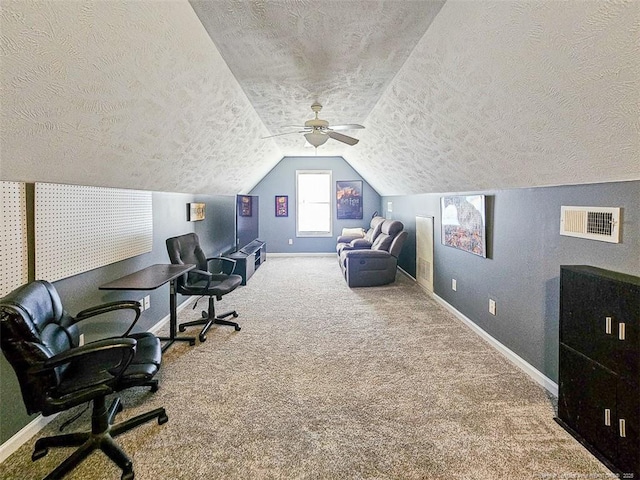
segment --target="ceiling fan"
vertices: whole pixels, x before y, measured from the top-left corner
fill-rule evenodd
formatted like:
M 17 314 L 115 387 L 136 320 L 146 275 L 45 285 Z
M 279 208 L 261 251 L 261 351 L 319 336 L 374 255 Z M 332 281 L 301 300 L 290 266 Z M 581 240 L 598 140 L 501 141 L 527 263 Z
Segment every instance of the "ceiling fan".
M 358 129 L 364 129 L 364 126 L 357 124 L 352 124 L 336 125 L 330 126 L 328 121 L 319 118 L 318 115 L 322 109 L 322 105 L 315 101 L 310 107 L 315 114 L 315 118 L 305 121 L 304 126 L 296 127 L 303 129 L 295 132 L 287 132 L 263 138 L 271 138 L 277 136 L 287 135 L 297 133 L 303 133 L 307 142 L 316 148 L 324 144 L 330 138 L 339 141 L 348 145 L 354 145 L 358 143 L 358 139 L 337 132 L 340 131 Z

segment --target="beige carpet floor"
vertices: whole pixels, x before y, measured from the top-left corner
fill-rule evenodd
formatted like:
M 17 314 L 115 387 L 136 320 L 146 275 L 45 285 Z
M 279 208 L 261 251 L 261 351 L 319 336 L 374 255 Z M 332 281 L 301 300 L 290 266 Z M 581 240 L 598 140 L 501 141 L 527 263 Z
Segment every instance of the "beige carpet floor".
M 242 332 L 218 325 L 210 331 L 207 341 L 196 345 L 176 344 L 164 354 L 158 393 L 136 388 L 122 394 L 125 407 L 120 419 L 163 405 L 169 416 L 168 424 L 149 423 L 117 438 L 133 460 L 137 479 L 467 479 L 472 480 L 521 479 L 595 479 L 614 478 L 610 472 L 554 422 L 553 398 L 403 275 L 392 286 L 348 289 L 334 257 L 269 257 L 245 287 L 241 287 L 221 301 L 217 310 L 238 309 Z M 0 479 L 41 479 L 69 454 L 70 450 L 54 450 L 36 462 L 29 460 L 35 437 L 0 465 Z M 101 453 L 93 453 L 68 479 L 120 479 L 119 470 Z M 61 414 L 38 435 L 51 435 L 72 412 Z M 71 431 L 88 429 L 89 411 L 71 426 Z M 187 308 L 180 313 L 181 321 L 197 317 L 197 312 Z

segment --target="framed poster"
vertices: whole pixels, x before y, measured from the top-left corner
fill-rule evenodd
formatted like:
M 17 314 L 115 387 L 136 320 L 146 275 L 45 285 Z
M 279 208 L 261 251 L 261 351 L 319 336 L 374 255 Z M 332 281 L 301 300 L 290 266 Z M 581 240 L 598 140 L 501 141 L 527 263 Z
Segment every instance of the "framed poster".
M 486 258 L 485 195 L 472 195 L 470 196 L 449 196 L 441 197 L 441 214 L 442 244 L 468 252 Z
M 337 219 L 363 219 L 363 210 L 362 191 L 363 181 L 337 181 L 336 184 L 337 210 Z
M 239 211 L 239 215 L 244 217 L 248 217 L 252 216 L 252 197 L 247 195 L 239 195 L 239 200 L 238 204 Z
M 284 195 L 275 196 L 275 217 L 288 217 L 288 196 Z
M 205 209 L 206 203 L 187 203 L 187 221 L 200 221 L 205 219 Z

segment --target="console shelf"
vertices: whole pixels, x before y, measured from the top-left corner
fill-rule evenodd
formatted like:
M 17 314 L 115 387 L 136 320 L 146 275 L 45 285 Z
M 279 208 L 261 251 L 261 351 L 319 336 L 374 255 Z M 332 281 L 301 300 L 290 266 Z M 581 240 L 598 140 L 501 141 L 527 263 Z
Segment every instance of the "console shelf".
M 266 261 L 266 243 L 259 240 L 254 240 L 234 253 L 233 253 L 226 256 L 233 259 L 236 261 L 236 267 L 234 273 L 238 274 L 242 276 L 242 285 L 246 285 L 253 274 L 262 263 Z

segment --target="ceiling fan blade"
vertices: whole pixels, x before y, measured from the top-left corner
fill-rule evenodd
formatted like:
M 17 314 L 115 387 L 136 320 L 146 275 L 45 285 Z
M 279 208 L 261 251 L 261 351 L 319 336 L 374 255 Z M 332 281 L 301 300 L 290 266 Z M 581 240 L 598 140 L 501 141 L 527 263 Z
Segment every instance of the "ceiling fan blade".
M 345 124 L 341 125 L 334 125 L 330 126 L 330 129 L 333 130 L 338 131 L 345 130 L 360 129 L 364 129 L 365 127 L 361 125 L 357 124 Z
M 299 131 L 287 132 L 273 135 L 265 137 L 261 137 L 261 139 L 266 139 L 281 136 L 293 134 L 305 133 L 304 129 L 303 131 Z
M 327 133 L 329 137 L 330 137 L 336 140 L 352 146 L 358 143 L 359 141 L 358 139 L 330 130 Z

